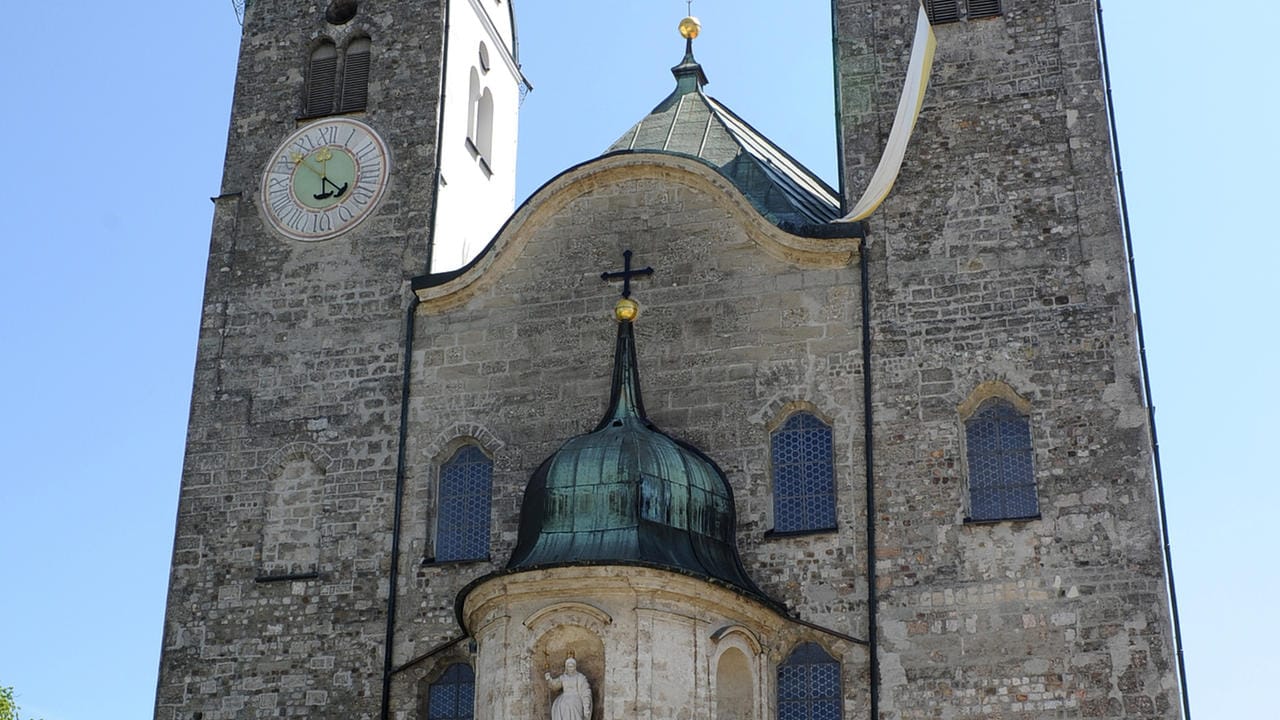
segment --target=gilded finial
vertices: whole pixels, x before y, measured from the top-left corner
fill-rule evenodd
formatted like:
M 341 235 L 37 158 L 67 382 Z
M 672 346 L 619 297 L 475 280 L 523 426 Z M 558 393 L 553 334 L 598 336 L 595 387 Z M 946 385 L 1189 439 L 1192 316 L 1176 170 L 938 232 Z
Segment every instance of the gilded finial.
M 638 315 L 639 310 L 639 306 L 637 302 L 629 298 L 622 298 L 616 304 L 614 310 L 615 318 L 620 322 L 633 322 Z
M 701 26 L 699 19 L 690 15 L 680 21 L 679 28 L 681 36 L 690 41 L 697 38 L 700 34 Z

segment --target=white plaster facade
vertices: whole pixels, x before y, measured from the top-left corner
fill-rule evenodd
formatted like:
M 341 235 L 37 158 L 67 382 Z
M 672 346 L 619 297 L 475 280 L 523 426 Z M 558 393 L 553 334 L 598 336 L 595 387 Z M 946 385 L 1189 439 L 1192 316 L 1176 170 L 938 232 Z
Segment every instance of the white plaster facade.
M 445 272 L 462 266 L 484 248 L 514 209 L 518 113 L 523 80 L 515 54 L 515 42 L 509 0 L 461 0 L 448 3 L 448 32 L 439 154 L 441 167 L 432 243 L 431 272 Z

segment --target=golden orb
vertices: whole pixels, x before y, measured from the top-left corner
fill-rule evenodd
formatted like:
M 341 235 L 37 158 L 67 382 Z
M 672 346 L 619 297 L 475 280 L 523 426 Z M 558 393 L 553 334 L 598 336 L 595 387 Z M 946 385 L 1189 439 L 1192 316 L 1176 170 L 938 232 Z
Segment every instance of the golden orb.
M 699 36 L 701 28 L 701 24 L 697 17 L 689 16 L 683 19 L 679 25 L 680 34 L 686 39 L 691 40 L 695 39 Z
M 637 302 L 628 298 L 622 298 L 616 304 L 614 310 L 615 316 L 619 322 L 632 322 L 638 316 L 639 306 Z

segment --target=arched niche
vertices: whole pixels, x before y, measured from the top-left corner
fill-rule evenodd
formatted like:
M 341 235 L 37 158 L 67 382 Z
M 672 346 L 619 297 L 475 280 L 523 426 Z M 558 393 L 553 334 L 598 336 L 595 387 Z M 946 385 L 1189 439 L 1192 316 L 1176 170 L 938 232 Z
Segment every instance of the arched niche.
M 730 647 L 720 654 L 716 664 L 715 683 L 715 720 L 754 720 L 756 704 L 756 680 L 752 662 L 738 647 Z
M 323 507 L 323 490 L 328 469 L 333 462 L 321 448 L 308 443 L 294 443 L 277 450 L 263 467 L 267 482 L 262 502 L 263 520 L 260 546 L 261 578 L 279 578 L 318 572 L 320 568 L 320 553 Z
M 715 645 L 712 654 L 714 712 L 712 716 L 716 720 L 759 720 L 761 711 L 760 692 L 763 662 L 763 648 L 758 635 L 740 625 L 728 625 L 711 634 L 711 639 Z
M 556 676 L 564 672 L 564 661 L 571 656 L 576 660 L 578 671 L 587 677 L 592 693 L 592 720 L 603 720 L 603 688 L 606 675 L 606 660 L 603 640 L 598 631 L 604 628 L 599 616 L 608 617 L 599 611 L 588 612 L 574 603 L 567 603 L 558 608 L 550 608 L 535 614 L 528 625 L 536 632 L 541 630 L 534 640 L 530 664 L 530 682 L 533 689 L 531 718 L 549 718 L 552 701 L 558 693 L 551 690 L 545 678 L 546 672 Z

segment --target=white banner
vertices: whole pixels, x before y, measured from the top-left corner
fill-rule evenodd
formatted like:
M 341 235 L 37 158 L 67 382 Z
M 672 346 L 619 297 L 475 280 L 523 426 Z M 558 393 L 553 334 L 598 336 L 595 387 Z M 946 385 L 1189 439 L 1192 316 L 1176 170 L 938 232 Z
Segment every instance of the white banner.
M 863 194 L 849 214 L 840 220 L 845 222 L 863 220 L 876 210 L 890 192 L 900 171 L 914 126 L 923 103 L 933 62 L 936 42 L 926 11 L 922 3 L 919 8 L 915 35 L 905 83 L 886 148 L 878 166 Z

